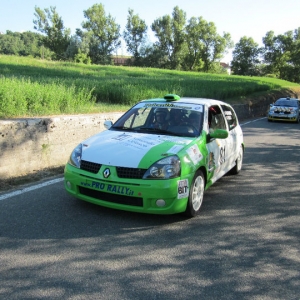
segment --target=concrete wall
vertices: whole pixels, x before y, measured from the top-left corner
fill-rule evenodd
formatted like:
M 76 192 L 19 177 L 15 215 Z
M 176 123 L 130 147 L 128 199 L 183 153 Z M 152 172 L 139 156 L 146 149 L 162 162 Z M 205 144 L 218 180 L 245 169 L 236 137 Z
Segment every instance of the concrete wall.
M 33 174 L 38 171 L 45 169 L 60 167 L 65 165 L 73 148 L 81 141 L 98 132 L 104 130 L 103 124 L 105 120 L 110 120 L 114 121 L 119 118 L 122 113 L 111 113 L 109 114 L 63 116 L 47 118 L 13 119 L 15 120 L 0 120 L 0 181 L 3 180 Z M 261 116 L 265 116 L 270 104 L 282 95 L 277 94 L 253 101 L 249 101 L 245 104 L 241 104 L 233 105 L 240 120 Z
M 43 169 L 59 167 L 66 163 L 72 150 L 79 142 L 100 131 L 104 130 L 103 124 L 105 120 L 111 120 L 115 121 L 122 113 L 113 113 L 111 114 L 83 115 L 69 116 L 63 116 L 47 118 L 34 118 L 26 119 L 0 120 L 0 180 L 10 179 L 9 178 L 27 175 Z

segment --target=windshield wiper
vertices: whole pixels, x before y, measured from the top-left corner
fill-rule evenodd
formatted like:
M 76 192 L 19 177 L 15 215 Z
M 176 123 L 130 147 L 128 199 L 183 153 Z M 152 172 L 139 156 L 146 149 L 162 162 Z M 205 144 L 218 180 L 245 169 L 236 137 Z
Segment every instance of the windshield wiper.
M 150 131 L 154 133 L 163 133 L 168 135 L 181 136 L 182 136 L 182 135 L 175 132 L 170 131 L 163 129 L 158 128 L 146 127 L 142 127 L 138 129 L 141 129 L 139 130 Z
M 118 126 L 113 126 L 109 129 L 121 130 L 126 131 L 131 131 L 135 129 L 133 129 L 128 127 Z

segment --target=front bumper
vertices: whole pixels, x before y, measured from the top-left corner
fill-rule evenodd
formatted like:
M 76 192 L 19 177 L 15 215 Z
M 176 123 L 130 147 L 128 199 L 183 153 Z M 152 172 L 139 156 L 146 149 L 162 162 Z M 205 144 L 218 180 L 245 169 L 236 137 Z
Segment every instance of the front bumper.
M 66 191 L 73 196 L 77 198 L 94 204 L 111 208 L 142 213 L 157 214 L 172 214 L 185 212 L 188 198 L 187 192 L 182 196 L 181 191 L 178 187 L 178 182 L 180 178 L 165 180 L 150 180 L 136 179 L 110 178 L 110 180 L 98 177 L 98 174 L 93 174 L 76 168 L 67 163 L 64 174 L 65 178 L 64 183 Z M 187 181 L 189 186 L 190 180 Z
M 275 114 L 268 114 L 268 120 L 275 121 L 279 121 L 296 122 L 298 119 L 298 115 L 294 114 L 277 114 L 273 113 Z

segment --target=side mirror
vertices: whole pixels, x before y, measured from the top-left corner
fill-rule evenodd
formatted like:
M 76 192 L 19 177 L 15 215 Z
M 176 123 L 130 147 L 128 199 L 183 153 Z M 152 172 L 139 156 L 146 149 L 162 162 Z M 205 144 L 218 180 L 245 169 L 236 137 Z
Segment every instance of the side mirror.
M 273 107 L 273 104 L 270 104 L 270 108 Z
M 113 123 L 112 121 L 108 120 L 107 119 L 104 123 L 104 127 L 107 129 L 110 129 L 112 127 Z
M 215 129 L 217 130 L 213 130 L 215 131 L 207 135 L 208 139 L 208 141 L 211 139 L 226 139 L 228 136 L 228 131 L 223 129 Z

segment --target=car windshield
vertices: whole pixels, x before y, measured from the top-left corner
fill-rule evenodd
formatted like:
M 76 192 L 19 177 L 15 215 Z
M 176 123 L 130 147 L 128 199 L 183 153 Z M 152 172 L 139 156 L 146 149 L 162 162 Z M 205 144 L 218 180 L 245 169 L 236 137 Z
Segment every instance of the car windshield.
M 297 100 L 290 100 L 280 99 L 276 101 L 274 105 L 277 106 L 281 106 L 294 107 L 298 107 L 298 105 Z
M 199 136 L 202 130 L 203 120 L 203 106 L 199 105 L 184 103 L 148 102 L 144 101 L 139 103 L 124 114 L 109 130 L 122 130 L 131 131 L 154 134 L 162 134 L 178 136 L 194 137 Z

